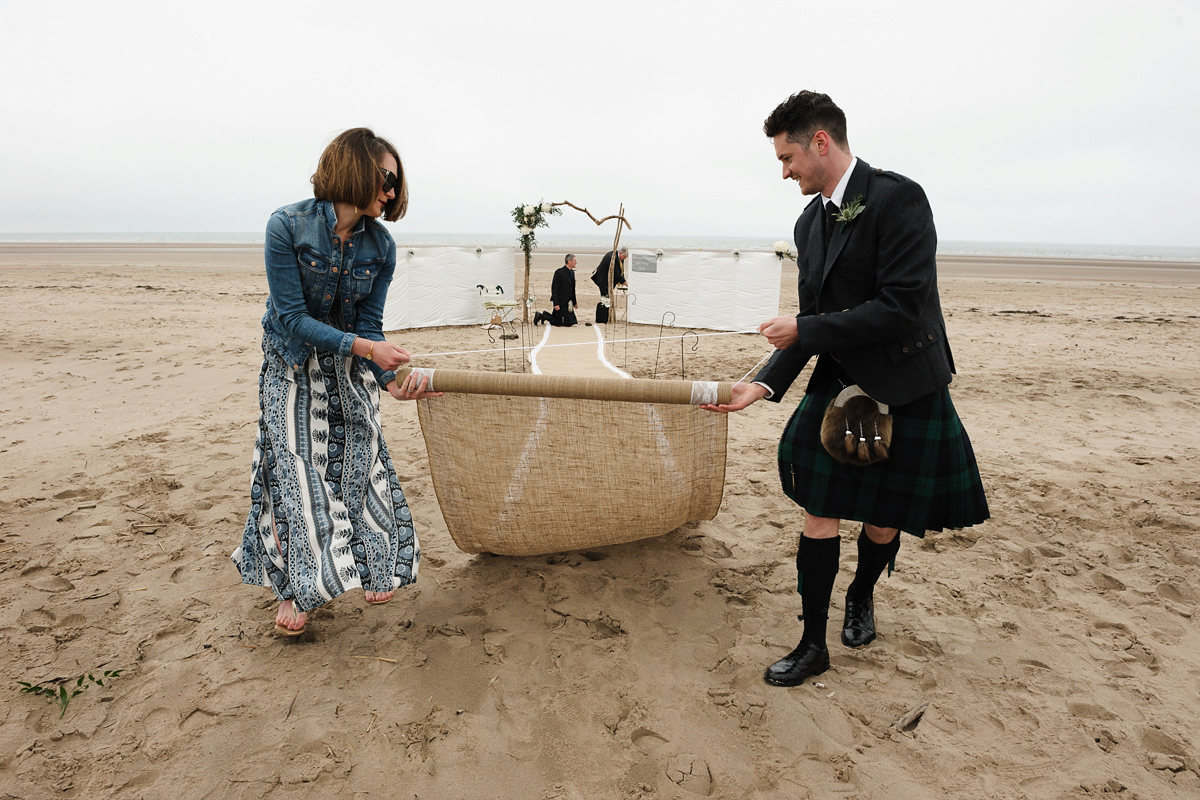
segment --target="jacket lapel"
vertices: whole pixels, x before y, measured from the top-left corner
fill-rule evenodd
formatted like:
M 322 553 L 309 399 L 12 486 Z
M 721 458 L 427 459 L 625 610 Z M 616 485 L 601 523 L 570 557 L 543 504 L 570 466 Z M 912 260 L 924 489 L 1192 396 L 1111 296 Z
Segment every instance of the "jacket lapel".
M 857 163 L 848 183 L 843 198 L 842 207 L 861 196 L 863 205 L 867 203 L 867 192 L 870 167 L 866 162 L 860 159 Z M 828 250 L 825 255 L 823 270 L 821 276 L 822 284 L 850 236 L 854 227 L 853 223 L 848 223 L 837 222 Z
M 819 193 L 807 206 L 804 213 L 810 215 L 807 221 L 808 231 L 805 255 L 805 262 L 808 274 L 805 280 L 812 287 L 813 295 L 817 295 L 826 255 L 826 250 L 821 215 L 822 207 Z

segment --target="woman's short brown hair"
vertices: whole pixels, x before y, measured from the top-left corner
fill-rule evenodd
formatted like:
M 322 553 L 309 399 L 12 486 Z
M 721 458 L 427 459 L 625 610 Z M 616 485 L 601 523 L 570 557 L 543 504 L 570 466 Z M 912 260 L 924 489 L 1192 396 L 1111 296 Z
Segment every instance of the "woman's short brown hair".
M 354 128 L 341 133 L 328 145 L 320 157 L 317 169 L 311 179 L 316 199 L 353 204 L 354 208 L 365 209 L 374 201 L 383 181 L 383 176 L 379 169 L 379 163 L 385 153 L 390 153 L 397 162 L 397 183 L 394 197 L 384 206 L 383 218 L 390 222 L 398 220 L 406 213 L 408 202 L 408 190 L 403 165 L 397 150 L 389 141 L 377 136 L 368 128 Z

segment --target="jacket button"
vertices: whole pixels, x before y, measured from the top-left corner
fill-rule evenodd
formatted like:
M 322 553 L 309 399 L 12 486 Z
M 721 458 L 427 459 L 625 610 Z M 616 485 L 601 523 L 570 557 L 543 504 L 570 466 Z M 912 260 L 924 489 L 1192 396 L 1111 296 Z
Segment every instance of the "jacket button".
M 338 273 L 338 268 L 334 267 L 332 270 L 334 274 Z
M 309 265 L 314 267 L 316 266 L 316 262 L 315 261 L 311 261 Z
M 922 348 L 923 344 L 923 343 L 918 341 L 915 343 L 917 348 Z
M 903 353 L 907 353 L 909 352 L 909 348 L 907 347 L 903 347 L 902 350 Z
M 928 334 L 927 336 L 928 340 L 933 341 L 934 339 L 933 335 L 932 334 Z
M 328 294 L 324 296 L 326 300 L 331 299 L 331 296 Z

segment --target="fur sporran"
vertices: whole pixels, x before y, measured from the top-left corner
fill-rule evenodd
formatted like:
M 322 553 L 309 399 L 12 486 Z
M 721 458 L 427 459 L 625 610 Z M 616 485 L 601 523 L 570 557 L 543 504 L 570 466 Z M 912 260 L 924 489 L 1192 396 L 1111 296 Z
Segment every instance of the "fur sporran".
M 887 405 L 878 402 L 864 393 L 856 384 L 846 388 L 830 403 L 825 412 L 821 428 L 821 443 L 831 457 L 841 463 L 859 466 L 865 466 L 886 460 L 889 456 L 892 434 L 892 418 Z

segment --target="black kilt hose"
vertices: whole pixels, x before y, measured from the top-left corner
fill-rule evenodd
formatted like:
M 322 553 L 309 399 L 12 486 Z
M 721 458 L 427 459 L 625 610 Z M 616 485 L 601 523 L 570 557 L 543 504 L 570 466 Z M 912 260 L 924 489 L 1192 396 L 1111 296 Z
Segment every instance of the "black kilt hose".
M 926 531 L 968 527 L 985 521 L 990 515 L 973 448 L 952 403 L 948 387 L 942 387 L 907 404 L 889 407 L 894 423 L 889 459 L 866 467 L 838 463 L 825 451 L 819 436 L 825 409 L 843 388 L 840 369 L 830 362 L 818 365 L 805 395 L 786 426 L 777 453 L 783 492 L 813 516 L 859 521 L 886 528 L 896 528 L 922 538 Z

